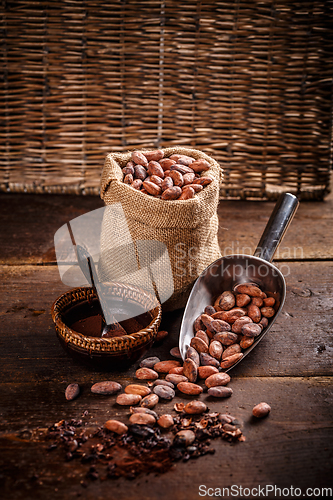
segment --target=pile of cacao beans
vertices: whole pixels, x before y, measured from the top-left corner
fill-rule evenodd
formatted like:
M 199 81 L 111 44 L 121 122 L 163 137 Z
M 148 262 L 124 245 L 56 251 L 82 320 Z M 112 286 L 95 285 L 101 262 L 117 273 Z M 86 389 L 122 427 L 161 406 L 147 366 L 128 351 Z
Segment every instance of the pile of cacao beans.
M 269 296 L 254 284 L 240 284 L 232 291 L 225 291 L 218 296 L 214 304 L 206 307 L 203 313 L 198 316 L 194 323 L 194 334 L 187 352 L 187 358 L 193 361 L 196 365 L 209 366 L 224 370 L 228 369 L 243 357 L 243 352 L 253 344 L 255 339 L 268 325 L 269 321 L 275 314 L 276 301 L 274 297 Z
M 186 200 L 192 198 L 206 186 L 212 182 L 212 178 L 200 175 L 211 167 L 208 161 L 204 159 L 198 159 L 182 154 L 173 154 L 165 159 L 163 150 L 156 150 L 147 152 L 133 151 L 131 156 L 131 160 L 122 168 L 123 174 L 123 182 L 129 185 L 133 188 L 147 195 L 164 200 Z

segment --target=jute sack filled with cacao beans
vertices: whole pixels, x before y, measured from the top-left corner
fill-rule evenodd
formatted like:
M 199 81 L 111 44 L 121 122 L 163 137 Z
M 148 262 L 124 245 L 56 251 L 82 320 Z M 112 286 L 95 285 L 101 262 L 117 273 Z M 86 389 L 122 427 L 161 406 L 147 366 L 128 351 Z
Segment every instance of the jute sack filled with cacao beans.
M 180 147 L 164 148 L 164 159 L 174 154 L 181 154 L 208 161 L 211 166 L 209 170 L 204 172 L 204 176 L 212 178 L 212 182 L 190 199 L 184 200 L 163 200 L 146 194 L 134 189 L 130 185 L 123 183 L 123 174 L 122 169 L 131 159 L 131 152 L 123 153 L 111 153 L 107 155 L 101 179 L 101 197 L 108 208 L 121 206 L 122 217 L 116 218 L 113 211 L 105 213 L 101 237 L 101 256 L 99 268 L 100 279 L 104 281 L 117 279 L 117 269 L 123 280 L 125 275 L 128 283 L 144 287 L 144 281 L 138 284 L 138 274 L 134 272 L 136 252 L 131 246 L 130 242 L 157 241 L 166 245 L 171 264 L 174 294 L 163 304 L 163 310 L 168 311 L 184 307 L 195 280 L 210 264 L 221 256 L 217 238 L 218 228 L 217 208 L 219 199 L 219 188 L 223 178 L 223 171 L 216 161 L 201 151 Z M 102 252 L 114 240 L 120 251 Z M 163 287 L 163 281 L 166 277 L 161 276 L 159 285 Z

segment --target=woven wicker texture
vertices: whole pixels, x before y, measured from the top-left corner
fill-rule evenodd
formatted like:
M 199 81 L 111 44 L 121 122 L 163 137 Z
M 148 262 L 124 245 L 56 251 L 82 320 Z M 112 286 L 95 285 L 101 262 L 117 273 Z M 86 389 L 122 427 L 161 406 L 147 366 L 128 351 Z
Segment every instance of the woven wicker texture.
M 321 199 L 328 190 L 331 150 L 333 51 L 333 0 L 294 1 L 282 0 L 245 1 L 239 0 L 222 1 L 114 0 L 110 2 L 70 0 L 56 2 L 18 1 L 2 2 L 0 8 L 1 29 L 0 58 L 0 190 L 98 194 L 100 176 L 106 153 L 142 148 L 181 146 L 199 149 L 218 160 L 226 173 L 220 195 L 227 197 L 275 197 L 282 189 L 297 193 L 304 199 Z

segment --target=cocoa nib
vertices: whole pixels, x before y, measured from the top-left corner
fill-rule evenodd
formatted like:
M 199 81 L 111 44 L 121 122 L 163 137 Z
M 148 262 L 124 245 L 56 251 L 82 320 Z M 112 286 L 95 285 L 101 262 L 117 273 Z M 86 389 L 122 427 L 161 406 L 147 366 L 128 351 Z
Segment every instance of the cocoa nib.
M 84 475 L 81 479 L 81 485 L 88 486 L 89 482 L 122 477 L 132 479 L 143 473 L 162 473 L 168 471 L 174 462 L 181 460 L 185 462 L 209 454 L 215 453 L 212 443 L 214 439 L 220 438 L 229 441 L 245 441 L 236 419 L 230 415 L 210 412 L 208 408 L 202 413 L 187 414 L 183 406 L 176 415 L 172 415 L 173 425 L 169 427 L 167 432 L 156 423 L 148 425 L 126 422 L 127 431 L 120 434 L 107 426 L 97 427 L 90 427 L 83 424 L 82 420 L 61 420 L 48 428 L 43 438 L 47 443 L 46 449 L 49 453 L 57 449 L 57 454 L 62 453 L 62 459 L 64 463 L 79 460 L 84 468 Z

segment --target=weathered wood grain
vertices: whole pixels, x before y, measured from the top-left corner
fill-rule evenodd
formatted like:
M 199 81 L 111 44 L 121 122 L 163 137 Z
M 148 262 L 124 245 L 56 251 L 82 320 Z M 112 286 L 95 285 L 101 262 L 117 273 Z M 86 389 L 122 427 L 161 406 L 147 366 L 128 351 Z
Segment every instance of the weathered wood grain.
M 120 500 L 162 499 L 189 500 L 199 498 L 199 484 L 212 488 L 239 486 L 251 488 L 271 484 L 281 488 L 293 486 L 301 488 L 332 487 L 332 433 L 333 269 L 332 195 L 323 203 L 302 203 L 278 253 L 278 266 L 285 275 L 287 286 L 287 299 L 283 310 L 273 327 L 254 351 L 230 373 L 233 396 L 224 402 L 208 400 L 206 394 L 200 395 L 212 411 L 227 411 L 236 416 L 242 423 L 247 442 L 231 445 L 223 441 L 213 442 L 217 453 L 186 463 L 177 463 L 167 474 L 142 476 L 135 480 L 96 481 L 83 489 L 80 483 L 84 469 L 81 463 L 64 462 L 60 452 L 46 453 L 43 447 L 29 438 L 31 430 L 45 427 L 63 418 L 80 417 L 86 409 L 89 425 L 101 425 L 113 415 L 127 423 L 127 410 L 116 406 L 114 396 L 104 397 L 92 394 L 90 388 L 93 383 L 109 379 L 119 381 L 124 386 L 132 382 L 137 363 L 125 372 L 104 373 L 93 371 L 74 363 L 62 349 L 56 337 L 50 313 L 51 303 L 69 287 L 62 284 L 55 262 L 53 239 L 55 231 L 67 221 L 103 205 L 98 198 L 59 196 L 0 194 L 0 265 L 0 280 L 2 287 L 0 299 L 0 497 L 6 499 L 68 499 L 82 497 L 89 500 L 115 497 Z M 253 252 L 274 205 L 267 202 L 240 202 L 222 201 L 219 206 L 221 247 L 231 247 L 225 254 L 240 251 Z M 162 344 L 153 346 L 149 353 L 170 360 L 169 350 L 177 344 L 182 310 L 163 315 L 162 328 L 170 331 L 169 335 Z M 267 420 L 255 421 L 251 416 L 252 406 L 261 401 L 267 401 L 273 408 Z M 64 395 L 66 385 L 78 381 L 83 392 L 76 401 L 66 402 Z M 186 400 L 186 396 L 177 393 L 173 402 L 159 405 L 158 412 L 172 411 L 174 402 Z M 277 498 L 271 494 L 266 498 Z
M 0 193 L 0 263 L 19 264 L 28 264 L 35 263 L 39 264 L 55 262 L 54 241 L 54 234 L 62 225 L 73 219 L 90 211 L 104 206 L 104 202 L 98 197 L 86 196 L 88 197 L 64 195 L 29 195 Z
M 149 474 L 130 481 L 123 479 L 113 481 L 94 481 L 85 489 L 79 484 L 88 468 L 79 462 L 65 462 L 61 451 L 46 452 L 42 444 L 31 442 L 28 431 L 40 426 L 44 427 L 63 418 L 80 417 L 87 408 L 90 414 L 84 419 L 90 425 L 102 425 L 108 419 L 118 413 L 114 405 L 115 396 L 105 397 L 94 395 L 85 390 L 79 398 L 71 403 L 65 401 L 61 384 L 53 383 L 44 383 L 33 386 L 23 383 L 11 386 L 1 383 L 2 401 L 9 410 L 3 416 L 12 420 L 12 429 L 24 431 L 19 434 L 0 432 L 1 454 L 0 458 L 3 498 L 12 499 L 74 498 L 79 495 L 86 499 L 109 498 L 110 493 L 120 500 L 155 499 L 170 500 L 170 494 L 176 500 L 199 498 L 199 485 L 205 485 L 210 488 L 229 488 L 233 485 L 252 488 L 268 484 L 283 488 L 333 487 L 331 471 L 333 463 L 332 448 L 328 441 L 333 438 L 333 426 L 330 408 L 333 398 L 331 377 L 294 378 L 284 377 L 257 377 L 249 379 L 236 379 L 230 382 L 235 394 L 225 402 L 209 401 L 209 410 L 227 412 L 237 417 L 247 441 L 231 445 L 223 440 L 211 440 L 216 453 L 186 463 L 177 462 L 171 471 L 162 475 Z M 253 406 L 261 401 L 267 401 L 272 407 L 270 415 L 264 420 L 255 420 L 251 414 Z M 172 411 L 172 402 L 154 408 L 158 411 Z M 120 409 L 120 419 L 127 423 L 126 410 Z M 207 395 L 201 395 L 200 399 L 207 401 Z M 34 482 L 32 475 L 39 474 Z M 277 498 L 270 494 L 267 498 Z
M 51 195 L 24 195 L 0 193 L 0 264 L 55 263 L 55 258 L 53 238 L 56 231 L 67 222 L 90 211 L 105 206 L 98 197 L 90 197 Z M 329 259 L 333 257 L 333 193 L 323 202 L 301 202 L 296 216 L 275 256 L 275 260 Z M 235 253 L 253 254 L 274 206 L 274 202 L 228 201 L 222 200 L 218 208 L 219 222 L 219 241 L 223 255 Z
M 332 371 L 332 363 L 333 341 L 332 337 L 333 319 L 333 262 L 309 263 L 280 263 L 281 270 L 287 274 L 287 298 L 283 310 L 270 331 L 244 361 L 231 372 L 235 376 L 291 376 L 330 375 Z M 0 271 L 0 279 L 4 286 L 4 291 L 0 298 L 0 307 L 2 339 L 2 347 L 0 355 L 3 375 L 14 382 L 24 377 L 32 381 L 54 377 L 53 373 L 66 377 L 73 376 L 78 368 L 80 375 L 86 371 L 80 367 L 74 368 L 72 361 L 63 351 L 56 337 L 53 323 L 50 314 L 51 303 L 67 288 L 61 283 L 56 266 L 1 266 Z M 149 353 L 159 355 L 166 360 L 169 356 L 169 350 L 177 344 L 182 311 L 167 313 L 163 316 L 162 328 L 170 329 L 170 336 L 160 347 L 153 347 Z
M 274 260 L 333 259 L 333 191 L 324 202 L 301 202 L 294 218 L 282 242 L 275 255 Z M 219 243 L 223 255 L 242 253 L 252 255 L 257 247 L 262 233 L 273 209 L 275 203 L 269 202 L 259 202 L 243 201 L 235 202 L 221 200 L 218 210 L 219 220 Z

